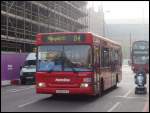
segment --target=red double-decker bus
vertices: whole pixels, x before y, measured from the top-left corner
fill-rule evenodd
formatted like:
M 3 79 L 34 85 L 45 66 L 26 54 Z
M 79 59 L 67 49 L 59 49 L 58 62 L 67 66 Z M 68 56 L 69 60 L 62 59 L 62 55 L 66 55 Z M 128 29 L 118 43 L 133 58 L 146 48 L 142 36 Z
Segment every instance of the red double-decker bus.
M 121 46 L 117 43 L 106 38 L 89 33 L 79 32 L 67 32 L 69 33 L 62 32 L 56 33 L 40 33 L 36 35 L 37 57 L 37 64 L 35 77 L 36 79 L 36 92 L 44 94 L 81 94 L 92 95 L 96 96 L 97 95 L 101 95 L 103 91 L 107 89 L 112 87 L 116 87 L 118 82 L 122 79 L 122 53 Z
M 134 73 L 135 71 L 135 73 L 138 72 L 141 68 L 147 73 L 149 73 L 149 43 L 148 41 L 141 40 L 133 42 L 132 46 L 131 55 L 131 67 Z

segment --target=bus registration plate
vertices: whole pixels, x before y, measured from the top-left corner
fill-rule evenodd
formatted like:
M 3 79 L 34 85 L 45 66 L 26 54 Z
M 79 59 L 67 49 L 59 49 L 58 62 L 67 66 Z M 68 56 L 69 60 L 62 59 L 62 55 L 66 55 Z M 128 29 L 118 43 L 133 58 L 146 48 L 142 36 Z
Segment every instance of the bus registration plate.
M 56 90 L 56 93 L 65 93 L 65 94 L 69 93 L 69 90 Z

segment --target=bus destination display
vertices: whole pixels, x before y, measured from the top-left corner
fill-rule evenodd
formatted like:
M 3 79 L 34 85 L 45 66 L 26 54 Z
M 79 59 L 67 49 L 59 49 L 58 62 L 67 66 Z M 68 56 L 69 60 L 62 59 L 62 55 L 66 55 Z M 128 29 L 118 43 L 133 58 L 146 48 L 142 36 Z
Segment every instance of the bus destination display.
M 64 42 L 84 42 L 85 40 L 85 35 L 81 34 L 80 35 L 76 34 L 78 35 L 47 35 L 42 38 L 42 41 L 47 43 L 51 43 Z

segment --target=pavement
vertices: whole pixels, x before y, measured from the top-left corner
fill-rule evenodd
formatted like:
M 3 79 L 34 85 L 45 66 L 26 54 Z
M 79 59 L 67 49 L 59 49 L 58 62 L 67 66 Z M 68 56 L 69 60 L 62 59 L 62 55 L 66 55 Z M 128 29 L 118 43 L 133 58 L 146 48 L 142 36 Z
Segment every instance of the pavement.
M 123 72 L 122 81 L 119 83 L 117 88 L 108 90 L 105 93 L 102 97 L 95 98 L 87 96 L 53 96 L 50 94 L 36 94 L 34 85 L 16 85 L 1 87 L 1 112 L 149 112 L 149 76 L 148 74 L 147 85 L 148 93 L 145 95 L 135 95 L 134 92 L 135 85 L 134 82 L 134 74 L 131 70 L 129 66 L 125 65 L 123 67 Z

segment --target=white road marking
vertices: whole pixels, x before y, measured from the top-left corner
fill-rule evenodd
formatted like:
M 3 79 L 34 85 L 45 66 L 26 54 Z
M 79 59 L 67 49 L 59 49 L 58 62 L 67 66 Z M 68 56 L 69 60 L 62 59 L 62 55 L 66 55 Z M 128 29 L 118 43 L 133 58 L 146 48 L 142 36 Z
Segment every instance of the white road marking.
M 40 99 L 37 98 L 35 98 L 35 100 L 29 101 L 29 102 L 19 105 L 17 107 L 21 108 L 28 105 L 32 104 L 39 101 Z M 48 96 L 48 98 L 51 97 L 52 95 Z M 47 98 L 47 97 L 44 97 L 44 98 Z M 41 99 L 42 99 L 42 98 Z
M 130 89 L 127 93 L 123 95 L 123 97 L 127 97 L 131 92 L 133 90 Z
M 119 102 L 118 102 L 110 108 L 107 112 L 111 112 L 121 103 Z
M 10 89 L 12 90 L 7 90 L 7 92 L 17 91 L 17 89 Z
M 30 104 L 37 102 L 39 100 L 34 100 L 29 102 L 28 102 L 24 104 L 18 105 L 19 108 L 23 107 Z
M 30 89 L 34 88 L 36 86 L 30 86 L 30 87 L 17 90 L 17 89 L 6 90 L 9 92 L 17 92 Z
M 129 99 L 142 99 L 147 100 L 147 98 L 145 97 L 135 97 L 131 96 L 131 97 L 119 96 L 115 96 L 117 99 L 117 97 Z

